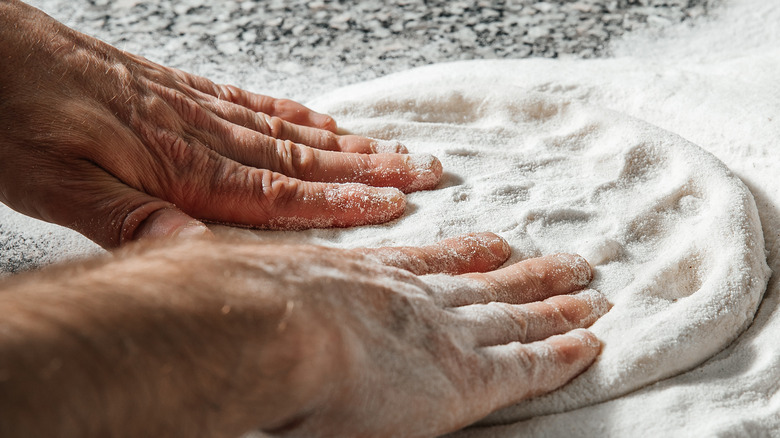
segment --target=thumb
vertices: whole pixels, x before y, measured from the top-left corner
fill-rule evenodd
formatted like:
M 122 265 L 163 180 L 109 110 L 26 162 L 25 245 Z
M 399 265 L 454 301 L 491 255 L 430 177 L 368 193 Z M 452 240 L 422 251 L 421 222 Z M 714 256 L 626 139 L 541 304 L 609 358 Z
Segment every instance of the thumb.
M 472 272 L 487 272 L 498 268 L 509 258 L 511 250 L 507 242 L 498 235 L 491 233 L 473 233 L 447 239 L 426 247 L 391 247 L 356 249 L 352 251 L 370 256 L 381 263 L 409 271 L 417 275 L 435 274 L 439 273 L 452 274 L 460 274 Z
M 201 222 L 191 217 L 171 204 L 169 206 L 158 209 L 149 215 L 137 225 L 133 234 L 126 240 L 135 240 L 174 237 L 188 238 L 193 237 L 213 237 L 213 233 Z M 126 223 L 126 228 L 131 228 L 130 224 Z M 120 244 L 125 243 L 120 240 Z
M 201 222 L 186 214 L 171 203 L 142 192 L 126 185 L 101 169 L 82 169 L 77 178 L 69 179 L 60 187 L 65 192 L 49 193 L 51 202 L 46 203 L 48 211 L 40 216 L 45 220 L 69 227 L 79 232 L 106 249 L 117 247 L 132 241 L 141 239 L 175 237 L 213 236 L 210 230 Z

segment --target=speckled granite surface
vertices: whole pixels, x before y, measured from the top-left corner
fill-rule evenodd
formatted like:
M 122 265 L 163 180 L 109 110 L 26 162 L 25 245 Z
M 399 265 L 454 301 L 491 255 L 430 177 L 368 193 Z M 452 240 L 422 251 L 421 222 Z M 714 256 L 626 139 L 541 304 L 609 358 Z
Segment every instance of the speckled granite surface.
M 582 57 L 609 56 L 609 41 L 626 32 L 660 28 L 708 14 L 718 0 L 666 0 L 490 1 L 403 0 L 325 1 L 282 0 L 250 1 L 161 0 L 157 1 L 115 0 L 36 0 L 31 2 L 67 24 L 132 52 L 138 53 L 156 61 L 269 94 L 304 99 L 339 86 L 426 64 L 467 59 L 578 56 Z

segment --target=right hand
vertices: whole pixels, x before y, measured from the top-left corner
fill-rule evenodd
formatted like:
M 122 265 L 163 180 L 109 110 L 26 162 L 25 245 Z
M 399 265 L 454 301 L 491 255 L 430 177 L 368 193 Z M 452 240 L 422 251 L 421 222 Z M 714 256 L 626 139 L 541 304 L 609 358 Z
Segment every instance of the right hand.
M 527 260 L 491 272 L 463 273 L 478 270 L 493 270 L 509 256 L 508 246 L 497 236 L 488 233 L 451 239 L 423 248 L 386 248 L 358 251 L 370 258 L 357 257 L 348 251 L 309 247 L 280 262 L 312 267 L 280 278 L 285 285 L 300 284 L 287 296 L 293 306 L 282 335 L 289 337 L 286 345 L 296 345 L 307 339 L 317 339 L 315 356 L 327 352 L 329 360 L 315 368 L 302 368 L 301 375 L 322 377 L 307 405 L 274 427 L 293 436 L 433 436 L 459 429 L 498 409 L 556 389 L 587 368 L 600 351 L 600 343 L 591 332 L 580 328 L 589 326 L 611 307 L 604 296 L 594 290 L 583 290 L 593 275 L 589 264 L 580 256 L 560 254 Z M 305 281 L 294 282 L 294 276 L 305 275 Z M 460 275 L 426 275 L 441 272 Z
M 355 251 L 311 246 L 276 245 L 241 242 L 184 240 L 171 245 L 131 248 L 100 260 L 19 276 L 5 283 L 0 298 L 0 412 L 0 436 L 104 436 L 107 430 L 119 436 L 236 436 L 255 429 L 293 436 L 433 436 L 461 428 L 504 406 L 553 390 L 583 371 L 600 352 L 600 342 L 586 328 L 610 307 L 603 295 L 584 288 L 592 276 L 589 264 L 579 256 L 555 255 L 527 260 L 496 270 L 509 256 L 509 246 L 497 236 L 489 233 L 453 238 L 424 248 L 385 248 Z

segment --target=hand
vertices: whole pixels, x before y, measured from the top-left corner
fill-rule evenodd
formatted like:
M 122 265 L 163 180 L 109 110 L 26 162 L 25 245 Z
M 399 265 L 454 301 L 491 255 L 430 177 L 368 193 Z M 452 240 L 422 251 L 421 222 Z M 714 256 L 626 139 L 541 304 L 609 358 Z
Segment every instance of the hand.
M 356 136 L 335 134 L 335 121 L 293 102 L 257 95 L 150 62 L 65 27 L 39 11 L 15 0 L 0 3 L 0 33 L 4 42 L 0 58 L 0 200 L 21 213 L 75 229 L 106 248 L 143 237 L 182 234 L 210 234 L 201 221 L 280 229 L 322 227 L 341 227 L 384 222 L 402 215 L 405 205 L 404 192 L 434 188 L 441 177 L 441 165 L 435 157 L 406 155 L 404 146 Z
M 315 248 L 296 254 L 296 260 L 304 260 L 318 275 L 309 277 L 308 270 L 293 272 L 281 280 L 289 286 L 299 274 L 307 278 L 289 298 L 288 315 L 280 335 L 288 338 L 286 345 L 310 345 L 312 350 L 302 355 L 301 363 L 313 365 L 299 370 L 301 376 L 321 376 L 307 404 L 267 431 L 294 436 L 421 436 L 435 436 L 462 428 L 498 409 L 560 387 L 590 365 L 600 351 L 600 343 L 590 332 L 578 328 L 589 326 L 611 307 L 604 296 L 593 290 L 580 291 L 592 278 L 591 266 L 579 256 L 561 254 L 528 260 L 491 272 L 458 275 L 423 275 L 439 272 L 458 273 L 496 269 L 510 252 L 495 235 L 484 234 L 448 240 L 427 248 L 388 248 L 358 251 L 384 264 L 377 264 L 333 250 Z M 312 363 L 305 358 L 327 354 L 330 363 Z
M 592 270 L 580 256 L 558 255 L 523 261 L 488 273 L 506 261 L 510 249 L 500 237 L 487 233 L 446 240 L 430 247 L 350 251 L 318 247 L 193 240 L 123 251 L 99 261 L 20 276 L 3 285 L 0 306 L 0 403 L 2 436 L 237 436 L 255 428 L 295 436 L 433 436 L 463 427 L 499 408 L 559 387 L 586 368 L 598 354 L 601 345 L 586 328 L 610 307 L 602 295 L 589 289 L 569 296 L 589 282 Z

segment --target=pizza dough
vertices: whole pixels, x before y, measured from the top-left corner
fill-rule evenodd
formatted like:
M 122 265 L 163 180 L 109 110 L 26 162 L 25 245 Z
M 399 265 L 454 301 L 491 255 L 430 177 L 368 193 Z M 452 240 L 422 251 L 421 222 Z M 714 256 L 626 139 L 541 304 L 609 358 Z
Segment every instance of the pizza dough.
M 331 114 L 350 132 L 377 138 L 399 140 L 413 152 L 432 153 L 440 158 L 446 171 L 438 190 L 410 194 L 406 215 L 389 224 L 351 229 L 274 232 L 223 229 L 227 233 L 242 233 L 253 238 L 313 243 L 344 247 L 427 244 L 467 232 L 492 231 L 504 237 L 513 248 L 512 261 L 558 252 L 582 253 L 595 267 L 596 276 L 591 286 L 607 295 L 615 307 L 591 327 L 605 346 L 594 366 L 559 390 L 494 413 L 486 423 L 502 423 L 574 409 L 612 399 L 694 367 L 726 347 L 751 322 L 769 277 L 761 227 L 752 196 L 739 179 L 712 155 L 672 133 L 615 112 L 566 99 L 567 93 L 542 87 L 526 88 L 520 83 L 480 78 L 473 69 L 467 75 L 459 72 L 455 63 L 418 69 L 338 90 L 309 104 L 317 110 Z

